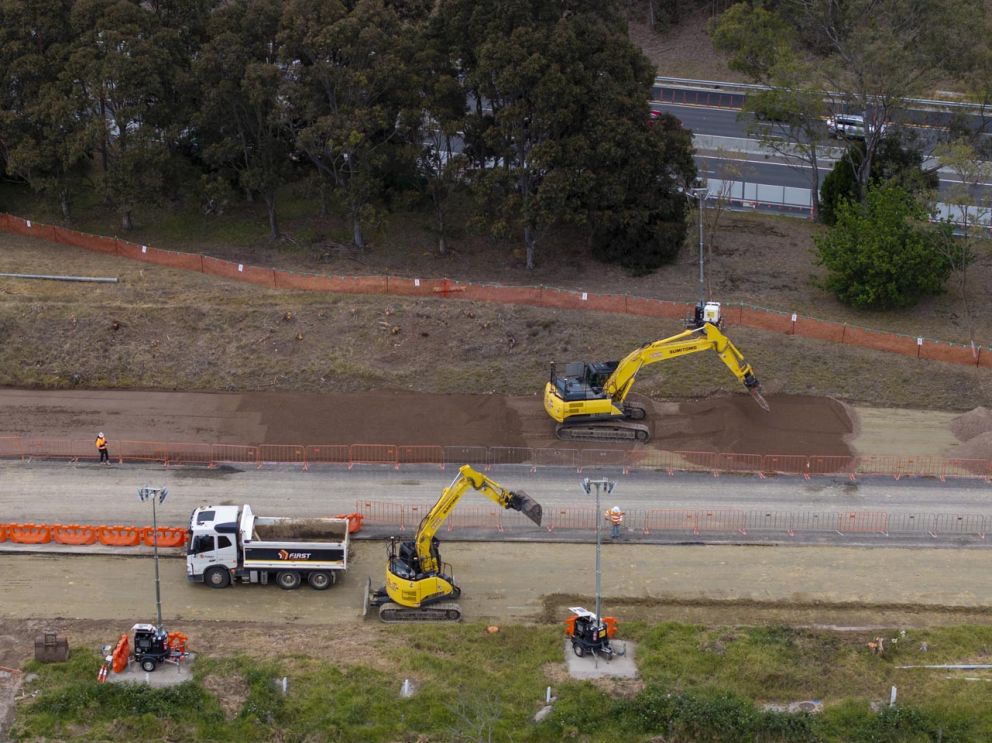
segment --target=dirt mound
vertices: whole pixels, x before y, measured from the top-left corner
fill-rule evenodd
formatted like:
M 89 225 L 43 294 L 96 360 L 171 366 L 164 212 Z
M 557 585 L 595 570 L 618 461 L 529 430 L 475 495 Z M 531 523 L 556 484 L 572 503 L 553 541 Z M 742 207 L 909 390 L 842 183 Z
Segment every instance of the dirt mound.
M 846 440 L 855 427 L 845 407 L 839 402 L 830 398 L 801 395 L 767 395 L 770 411 L 763 411 L 748 395 L 735 395 L 681 403 L 677 414 L 655 416 L 653 446 L 680 451 L 729 452 L 755 454 L 816 454 L 826 456 L 849 456 L 851 452 Z
M 955 459 L 978 460 L 992 460 L 992 430 L 972 436 L 972 437 L 952 449 L 948 452 L 948 457 Z
M 953 419 L 948 427 L 959 441 L 966 442 L 981 434 L 992 432 L 992 409 L 980 406 Z

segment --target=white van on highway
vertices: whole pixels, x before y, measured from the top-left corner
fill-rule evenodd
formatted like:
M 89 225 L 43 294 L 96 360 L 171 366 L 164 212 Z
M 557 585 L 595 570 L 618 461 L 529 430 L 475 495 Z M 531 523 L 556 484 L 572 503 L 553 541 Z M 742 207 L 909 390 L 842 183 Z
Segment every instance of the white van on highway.
M 839 138 L 864 140 L 866 135 L 866 129 L 863 116 L 852 114 L 837 114 L 827 118 L 826 122 L 828 132 L 831 136 Z M 884 135 L 887 128 L 884 122 L 881 126 L 880 134 Z

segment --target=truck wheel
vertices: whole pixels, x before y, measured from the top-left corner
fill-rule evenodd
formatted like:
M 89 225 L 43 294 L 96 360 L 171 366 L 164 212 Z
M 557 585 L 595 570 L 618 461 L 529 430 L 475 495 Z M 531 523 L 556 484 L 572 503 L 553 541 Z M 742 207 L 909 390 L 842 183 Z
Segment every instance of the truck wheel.
M 231 582 L 230 574 L 227 569 L 219 567 L 214 567 L 209 569 L 205 572 L 204 579 L 205 583 L 211 587 L 219 589 L 227 587 Z
M 156 670 L 156 662 L 150 658 L 146 658 L 141 661 L 141 666 L 144 671 L 148 672 L 152 672 Z
M 276 581 L 280 588 L 287 590 L 292 590 L 298 588 L 301 583 L 300 573 L 288 571 L 282 571 L 277 573 L 276 577 Z
M 329 571 L 313 571 L 308 576 L 308 583 L 311 588 L 315 590 L 326 590 L 335 583 L 335 575 Z

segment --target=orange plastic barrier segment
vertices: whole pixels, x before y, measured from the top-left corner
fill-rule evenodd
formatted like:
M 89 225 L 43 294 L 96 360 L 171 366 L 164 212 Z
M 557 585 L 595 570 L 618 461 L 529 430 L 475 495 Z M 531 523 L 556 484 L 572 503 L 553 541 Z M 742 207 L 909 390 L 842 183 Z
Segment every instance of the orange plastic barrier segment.
M 73 525 L 52 525 L 51 530 L 52 538 L 56 543 L 70 545 L 91 545 L 97 542 L 98 534 L 98 527 L 88 526 Z
M 0 523 L 0 542 L 6 541 L 7 537 L 7 525 Z
M 187 538 L 187 531 L 185 528 L 173 527 L 159 527 L 157 539 L 158 547 L 164 547 L 171 548 L 183 546 L 186 542 Z M 147 527 L 142 530 L 142 540 L 145 545 L 150 546 L 155 546 L 154 529 Z
M 49 526 L 44 524 L 39 525 L 33 524 L 9 524 L 7 528 L 7 537 L 10 541 L 22 544 L 48 544 L 51 540 L 51 530 Z
M 183 653 L 187 652 L 188 646 L 188 636 L 180 632 L 171 632 L 167 634 L 166 647 L 175 652 Z
M 360 531 L 365 517 L 364 514 L 358 513 L 351 513 L 347 514 L 339 514 L 335 516 L 335 518 L 346 519 L 349 521 L 348 531 L 349 535 Z
M 108 546 L 135 546 L 139 544 L 144 530 L 134 527 L 116 525 L 99 527 L 98 532 L 98 538 L 101 544 Z
M 112 657 L 112 666 L 115 673 L 120 673 L 124 671 L 127 665 L 128 659 L 130 654 L 129 645 L 127 634 L 122 634 L 114 650 Z

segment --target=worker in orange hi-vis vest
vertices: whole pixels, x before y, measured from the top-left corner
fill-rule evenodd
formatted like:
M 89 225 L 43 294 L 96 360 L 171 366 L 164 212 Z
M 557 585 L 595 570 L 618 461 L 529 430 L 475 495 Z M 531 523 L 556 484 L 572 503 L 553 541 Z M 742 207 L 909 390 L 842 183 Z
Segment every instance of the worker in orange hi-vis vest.
M 611 534 L 611 538 L 615 540 L 620 538 L 621 534 L 620 531 L 624 516 L 624 512 L 617 506 L 615 506 L 604 514 L 604 518 L 610 521 L 612 529 Z
M 98 449 L 100 457 L 100 463 L 104 463 L 108 466 L 110 466 L 108 446 L 108 441 L 103 432 L 99 432 L 95 442 L 97 450 Z

